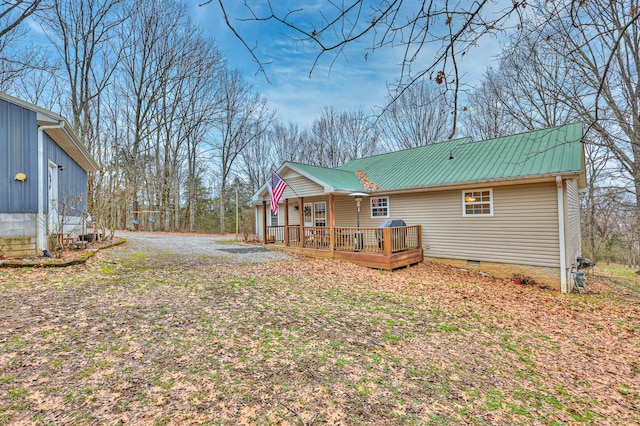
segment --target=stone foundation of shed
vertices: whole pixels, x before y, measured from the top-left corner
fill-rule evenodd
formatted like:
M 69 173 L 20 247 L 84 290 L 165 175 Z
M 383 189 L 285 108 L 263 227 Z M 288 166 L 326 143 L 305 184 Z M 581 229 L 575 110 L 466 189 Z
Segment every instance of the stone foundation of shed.
M 35 214 L 25 213 L 5 213 L 0 215 L 0 252 L 8 256 L 31 256 L 38 255 L 36 235 L 36 225 Z

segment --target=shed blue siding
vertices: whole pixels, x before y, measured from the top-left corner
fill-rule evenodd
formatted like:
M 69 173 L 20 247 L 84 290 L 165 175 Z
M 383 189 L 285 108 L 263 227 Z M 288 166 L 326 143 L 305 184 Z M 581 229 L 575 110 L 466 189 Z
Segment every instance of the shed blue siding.
M 45 159 L 54 163 L 59 166 L 64 166 L 66 170 L 58 172 L 58 200 L 66 205 L 65 215 L 72 216 L 81 216 L 87 207 L 87 173 L 63 150 L 44 132 L 44 147 Z M 45 212 L 48 212 L 48 198 L 45 192 Z M 59 209 L 64 208 L 61 205 Z
M 37 116 L 35 112 L 0 99 L 0 213 L 37 213 L 37 158 Z M 28 178 L 23 182 L 16 181 L 14 178 L 17 173 L 24 173 Z

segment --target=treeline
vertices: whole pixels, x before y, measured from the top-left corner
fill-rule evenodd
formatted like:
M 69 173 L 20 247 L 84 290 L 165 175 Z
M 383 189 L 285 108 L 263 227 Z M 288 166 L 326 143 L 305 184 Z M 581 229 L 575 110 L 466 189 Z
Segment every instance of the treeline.
M 236 195 L 241 209 L 245 209 L 249 198 L 266 180 L 270 169 L 290 160 L 331 167 L 365 155 L 432 143 L 455 136 L 470 136 L 477 140 L 580 121 L 585 124 L 585 159 L 588 185 L 583 196 L 583 253 L 597 260 L 640 263 L 640 93 L 637 66 L 640 62 L 640 29 L 637 10 L 618 2 L 595 0 L 571 6 L 542 1 L 516 5 L 504 14 L 518 13 L 517 25 L 507 28 L 508 19 L 495 21 L 513 36 L 478 85 L 463 92 L 458 79 L 472 63 L 463 60 L 467 50 L 447 50 L 444 57 L 455 62 L 455 76 L 445 66 L 441 72 L 415 72 L 410 85 L 399 85 L 400 91 L 390 91 L 391 104 L 370 110 L 342 111 L 327 105 L 309 128 L 277 121 L 267 102 L 222 55 L 212 39 L 189 19 L 187 4 L 172 0 L 150 0 L 140 4 L 132 0 L 11 0 L 0 18 L 0 89 L 67 116 L 101 168 L 90 180 L 90 211 L 94 218 L 109 227 L 126 228 L 135 217 L 154 214 L 156 229 L 219 232 L 234 228 Z M 474 30 L 483 27 L 482 14 L 462 14 Z M 427 34 L 425 17 L 415 13 L 412 26 Z M 460 25 L 452 17 L 446 25 Z M 426 55 L 420 48 L 415 54 Z

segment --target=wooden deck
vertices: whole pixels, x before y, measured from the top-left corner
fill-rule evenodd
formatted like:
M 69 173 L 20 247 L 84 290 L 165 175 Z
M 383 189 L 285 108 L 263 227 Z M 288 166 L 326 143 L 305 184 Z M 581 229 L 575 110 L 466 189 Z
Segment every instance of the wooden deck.
M 315 258 L 332 258 L 372 268 L 390 270 L 418 263 L 423 261 L 423 254 L 421 237 L 422 233 L 421 226 L 413 226 L 386 228 L 368 228 L 342 227 L 338 228 L 316 227 L 310 227 L 302 228 L 302 233 L 299 226 L 273 226 L 267 227 L 267 234 L 266 243 L 271 247 L 279 250 L 296 253 Z

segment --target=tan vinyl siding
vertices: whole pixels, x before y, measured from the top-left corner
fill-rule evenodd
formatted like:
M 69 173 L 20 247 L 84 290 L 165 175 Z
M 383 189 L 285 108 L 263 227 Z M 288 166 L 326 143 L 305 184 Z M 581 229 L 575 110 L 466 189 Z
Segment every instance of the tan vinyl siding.
M 577 180 L 567 180 L 566 183 L 565 201 L 566 223 L 565 231 L 566 237 L 566 243 L 567 263 L 569 267 L 576 262 L 576 258 L 581 254 L 580 203 Z
M 299 210 L 294 209 L 298 206 L 298 200 L 289 200 L 289 208 L 288 219 L 289 225 L 299 225 Z M 281 225 L 284 225 L 284 215 L 282 212 L 280 215 L 279 221 L 282 221 Z M 285 204 L 281 204 L 281 211 L 283 208 Z
M 256 215 L 256 233 L 261 242 L 262 240 L 263 242 L 263 210 L 262 205 L 258 205 L 255 209 Z M 269 208 L 268 205 L 267 208 Z
M 396 195 L 390 196 L 390 206 L 391 218 L 402 219 L 409 225 L 419 224 L 423 225 L 423 240 L 425 256 L 431 257 L 460 259 L 554 267 L 559 267 L 559 248 L 556 187 L 554 183 L 493 187 L 493 217 L 462 217 L 462 191 L 456 190 L 429 193 Z M 362 226 L 369 226 L 367 222 L 373 223 L 381 221 L 368 219 Z M 491 187 L 483 186 L 474 189 L 488 189 Z
M 282 177 L 288 185 L 283 195 L 283 199 L 285 198 L 292 199 L 300 197 L 316 196 L 324 193 L 324 188 L 320 185 L 319 185 L 305 177 L 299 175 L 295 177 Z M 295 193 L 293 192 L 292 187 L 295 189 Z
M 356 227 L 356 202 L 352 196 L 336 195 L 334 201 L 336 221 L 335 222 L 336 227 Z M 364 214 L 365 207 L 367 202 L 365 197 L 362 202 L 361 213 L 361 226 L 365 226 L 362 221 Z
M 557 190 L 555 182 L 505 186 L 489 186 L 471 187 L 466 190 L 492 189 L 493 201 L 493 217 L 463 217 L 462 190 L 457 190 L 389 195 L 390 219 L 402 219 L 409 225 L 422 225 L 424 252 L 426 257 L 482 261 L 559 268 L 559 246 L 557 206 Z M 352 196 L 335 194 L 335 226 L 340 227 L 356 227 L 356 203 Z M 371 218 L 370 197 L 364 197 L 361 207 L 360 221 L 361 227 L 378 227 L 386 218 Z M 298 213 L 292 205 L 299 201 L 290 199 L 289 224 L 298 224 Z M 304 202 L 326 201 L 329 209 L 328 196 L 304 197 Z M 570 208 L 568 219 L 579 222 L 579 210 L 577 217 Z M 259 207 L 259 228 L 261 231 L 261 213 Z M 570 224 L 569 229 L 573 230 L 574 226 Z M 281 225 L 284 220 L 281 214 Z

